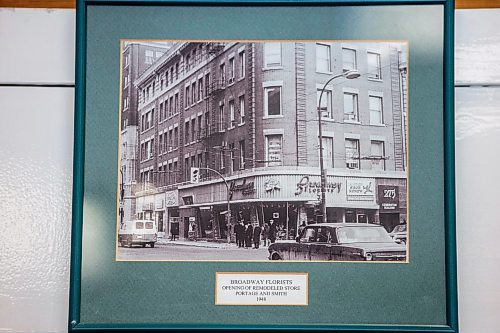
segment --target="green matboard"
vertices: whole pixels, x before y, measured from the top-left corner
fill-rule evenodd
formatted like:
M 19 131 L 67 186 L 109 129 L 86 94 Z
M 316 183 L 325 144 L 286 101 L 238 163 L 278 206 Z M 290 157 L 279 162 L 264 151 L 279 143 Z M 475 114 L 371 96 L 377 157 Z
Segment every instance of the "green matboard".
M 78 11 L 77 83 L 75 129 L 75 173 L 70 330 L 126 328 L 259 328 L 332 329 L 434 331 L 457 331 L 454 248 L 453 129 L 451 78 L 452 62 L 450 49 L 452 17 L 449 2 L 377 2 L 344 4 L 283 2 L 264 6 L 258 2 L 232 6 L 228 4 L 149 3 L 149 5 L 131 6 L 126 2 L 80 1 Z M 296 262 L 115 262 L 117 168 L 119 123 L 120 39 L 218 40 L 404 40 L 409 42 L 409 217 L 411 232 L 409 264 L 379 264 Z M 309 272 L 309 305 L 304 307 L 272 306 L 214 306 L 215 272 Z

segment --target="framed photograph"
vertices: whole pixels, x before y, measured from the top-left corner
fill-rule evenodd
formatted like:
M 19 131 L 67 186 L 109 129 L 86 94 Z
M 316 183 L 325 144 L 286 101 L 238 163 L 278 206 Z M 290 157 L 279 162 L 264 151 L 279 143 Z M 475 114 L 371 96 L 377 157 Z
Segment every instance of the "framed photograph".
M 212 2 L 80 0 L 77 9 L 77 60 L 72 257 L 69 330 L 221 329 L 242 330 L 289 330 L 457 332 L 454 190 L 453 69 L 453 3 L 449 1 L 367 1 L 362 3 L 337 1 Z

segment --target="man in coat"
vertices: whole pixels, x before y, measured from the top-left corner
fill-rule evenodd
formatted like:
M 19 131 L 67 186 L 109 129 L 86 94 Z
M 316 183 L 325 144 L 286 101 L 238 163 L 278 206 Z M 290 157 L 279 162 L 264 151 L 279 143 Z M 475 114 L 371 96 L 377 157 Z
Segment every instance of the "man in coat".
M 277 235 L 277 228 L 275 222 L 274 224 L 274 220 L 271 219 L 269 223 L 269 238 L 271 243 L 275 243 L 275 242 Z
M 252 247 L 251 242 L 252 244 L 253 228 L 251 224 L 246 224 L 244 228 L 245 228 L 245 236 L 244 234 L 245 240 L 245 246 L 246 248 L 250 248 Z
M 244 240 L 245 236 L 244 234 L 245 228 L 243 225 L 242 221 L 241 221 L 235 225 L 234 230 L 236 236 L 236 240 L 237 246 L 241 248 L 242 247 L 244 246 Z
M 260 244 L 260 238 L 262 229 L 261 228 L 258 223 L 255 223 L 253 230 L 253 236 L 254 248 L 257 249 L 259 248 Z

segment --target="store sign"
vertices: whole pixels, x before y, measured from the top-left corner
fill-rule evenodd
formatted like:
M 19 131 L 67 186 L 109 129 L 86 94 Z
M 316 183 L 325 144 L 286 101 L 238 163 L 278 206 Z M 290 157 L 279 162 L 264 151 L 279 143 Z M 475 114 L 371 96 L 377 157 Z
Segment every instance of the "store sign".
M 374 180 L 372 179 L 356 178 L 358 179 L 347 179 L 346 181 L 347 201 L 370 201 L 374 200 L 375 195 L 374 184 Z
M 173 207 L 178 206 L 178 191 L 167 191 L 165 194 L 165 206 L 168 207 Z
M 399 209 L 399 187 L 396 185 L 378 185 L 378 202 L 380 206 L 380 211 L 388 212 L 395 211 Z
M 266 178 L 264 182 L 264 187 L 266 192 L 270 192 L 281 189 L 280 182 L 277 178 Z
M 230 183 L 230 199 L 232 199 L 233 194 L 236 192 L 240 192 L 244 196 L 252 194 L 255 192 L 255 186 L 253 181 L 247 183 L 247 179 L 245 177 L 242 182 L 242 183 L 238 184 L 235 180 Z
M 268 153 L 267 160 L 269 161 L 269 165 L 278 165 L 281 163 L 282 147 L 282 139 L 281 135 L 270 135 L 272 136 L 268 136 Z
M 155 210 L 160 210 L 164 208 L 164 199 L 160 196 L 159 195 L 155 197 Z
M 297 184 L 297 187 L 294 195 L 298 196 L 304 193 L 317 193 L 317 192 L 321 193 L 321 182 L 315 181 L 310 181 L 310 176 L 305 175 L 307 176 L 303 176 Z M 332 182 L 326 181 L 325 188 L 326 192 L 340 193 L 342 186 L 342 182 Z

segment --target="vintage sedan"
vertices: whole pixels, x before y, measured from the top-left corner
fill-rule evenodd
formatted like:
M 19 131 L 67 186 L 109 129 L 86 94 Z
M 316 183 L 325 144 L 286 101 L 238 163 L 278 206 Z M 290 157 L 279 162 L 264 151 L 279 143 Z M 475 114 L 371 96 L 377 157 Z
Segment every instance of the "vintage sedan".
M 396 242 L 406 244 L 407 240 L 407 224 L 399 224 L 393 229 L 391 233 L 389 233 L 390 237 Z
M 295 242 L 281 242 L 272 244 L 268 247 L 270 260 L 289 260 L 334 261 L 406 261 L 406 246 L 395 242 L 389 235 L 383 226 L 371 224 L 353 223 L 324 223 L 308 225 L 297 238 Z

